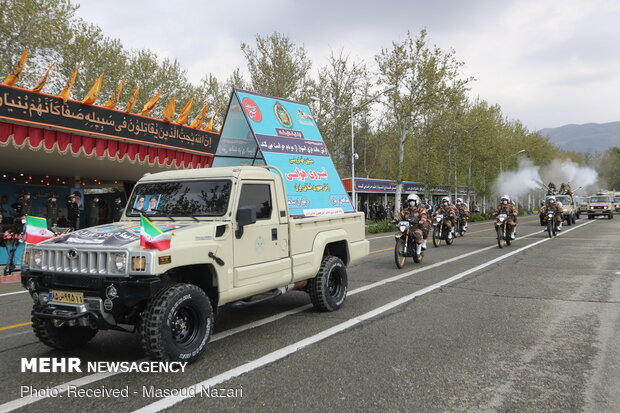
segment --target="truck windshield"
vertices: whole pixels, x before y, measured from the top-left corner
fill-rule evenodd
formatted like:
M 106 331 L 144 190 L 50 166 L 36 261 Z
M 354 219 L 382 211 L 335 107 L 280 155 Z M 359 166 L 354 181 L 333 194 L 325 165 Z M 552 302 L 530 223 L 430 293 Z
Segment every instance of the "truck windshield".
M 590 200 L 590 202 L 610 202 L 610 199 L 607 197 L 591 197 Z
M 154 182 L 137 184 L 127 206 L 126 216 L 138 216 L 142 213 L 150 217 L 167 216 L 223 216 L 227 210 L 231 187 L 231 180 L 204 180 L 200 181 Z
M 556 200 L 562 203 L 563 205 L 567 205 L 572 203 L 569 197 L 556 196 Z

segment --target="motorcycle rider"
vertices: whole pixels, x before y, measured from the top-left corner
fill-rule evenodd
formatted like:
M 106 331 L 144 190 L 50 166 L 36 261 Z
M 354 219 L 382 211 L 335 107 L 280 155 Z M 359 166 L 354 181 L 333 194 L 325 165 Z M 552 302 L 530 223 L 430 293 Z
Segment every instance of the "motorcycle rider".
M 447 218 L 445 222 L 448 229 L 448 239 L 452 239 L 455 231 L 456 221 L 456 215 L 459 213 L 457 208 L 451 204 L 450 198 L 446 197 L 442 197 L 441 203 L 435 211 L 432 216 L 434 217 L 439 214 L 443 214 Z
M 462 198 L 457 198 L 455 204 L 456 202 L 456 207 L 461 218 L 463 227 L 464 232 L 465 231 L 467 230 L 467 226 L 468 218 L 470 214 L 469 209 L 466 203 L 464 203 Z
M 426 249 L 426 242 L 429 232 L 430 222 L 427 209 L 420 205 L 421 204 L 420 199 L 417 194 L 410 194 L 407 198 L 407 207 L 400 211 L 399 215 L 390 223 L 394 224 L 403 220 L 407 220 L 407 218 L 418 218 L 418 223 L 412 225 L 413 234 L 417 244 L 421 244 L 422 251 Z
M 555 215 L 556 231 L 561 231 L 562 221 L 563 223 L 562 204 L 553 196 L 549 196 L 546 201 L 545 205 L 541 208 L 540 213 L 542 216 L 543 221 L 543 225 L 547 225 L 547 211 L 554 211 Z M 548 231 L 546 227 L 544 231 Z
M 513 230 L 510 236 L 513 241 L 516 237 L 516 228 L 518 224 L 517 220 L 518 210 L 516 206 L 510 203 L 510 199 L 509 195 L 504 194 L 500 199 L 500 203 L 495 211 L 491 215 L 494 219 L 500 214 L 507 214 L 507 224 L 511 226 Z

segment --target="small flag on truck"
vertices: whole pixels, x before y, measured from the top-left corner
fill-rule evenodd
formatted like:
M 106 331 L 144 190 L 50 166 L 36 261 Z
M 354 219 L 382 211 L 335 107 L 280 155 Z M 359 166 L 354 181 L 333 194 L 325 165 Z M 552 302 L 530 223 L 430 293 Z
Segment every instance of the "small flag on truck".
M 171 232 L 165 233 L 163 232 L 146 217 L 142 215 L 141 216 L 140 245 L 142 248 L 149 249 L 165 250 L 170 248 L 171 236 Z
M 54 232 L 47 230 L 47 221 L 45 218 L 30 216 L 26 216 L 26 236 L 25 240 L 26 244 L 36 244 L 51 238 L 54 236 Z

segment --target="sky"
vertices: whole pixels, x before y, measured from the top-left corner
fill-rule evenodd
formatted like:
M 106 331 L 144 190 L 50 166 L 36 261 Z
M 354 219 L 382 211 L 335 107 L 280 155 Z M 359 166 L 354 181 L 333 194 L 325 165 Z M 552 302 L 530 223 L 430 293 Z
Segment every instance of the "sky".
M 410 30 L 414 38 L 422 28 L 428 31 L 429 42 L 445 50 L 454 50 L 456 59 L 464 63 L 462 75 L 475 77 L 469 96 L 500 105 L 507 119 L 520 121 L 531 131 L 568 124 L 599 123 L 620 121 L 620 0 L 417 0 L 381 1 L 315 0 L 308 2 L 289 0 L 220 1 L 204 0 L 75 0 L 80 6 L 77 16 L 100 27 L 107 36 L 120 39 L 127 49 L 146 48 L 156 52 L 161 58 L 176 58 L 195 85 L 209 72 L 224 82 L 236 68 L 241 68 L 247 80 L 246 61 L 240 49 L 241 42 L 254 46 L 256 35 L 267 36 L 275 32 L 283 33 L 295 44 L 305 48 L 315 70 L 327 64 L 330 55 L 342 51 L 355 61 L 365 62 L 372 73 L 377 71 L 374 57 L 383 49 L 389 49 L 394 41 L 402 41 Z

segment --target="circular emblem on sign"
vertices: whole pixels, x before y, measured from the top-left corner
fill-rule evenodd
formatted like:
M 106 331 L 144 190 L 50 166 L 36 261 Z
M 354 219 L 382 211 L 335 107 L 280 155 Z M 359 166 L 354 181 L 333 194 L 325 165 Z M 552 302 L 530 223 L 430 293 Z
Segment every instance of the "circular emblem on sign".
M 274 106 L 274 113 L 277 119 L 281 125 L 287 128 L 292 128 L 293 124 L 292 118 L 284 106 L 280 102 L 276 102 Z
M 77 250 L 73 249 L 69 249 L 66 254 L 68 258 L 73 259 L 77 258 L 78 254 Z
M 260 122 L 262 119 L 262 114 L 259 108 L 256 104 L 255 102 L 248 98 L 244 98 L 242 104 L 243 107 L 248 117 L 255 122 Z
M 258 253 L 262 253 L 264 249 L 264 244 L 265 242 L 263 237 L 262 236 L 258 236 L 256 239 L 255 244 L 255 251 Z

